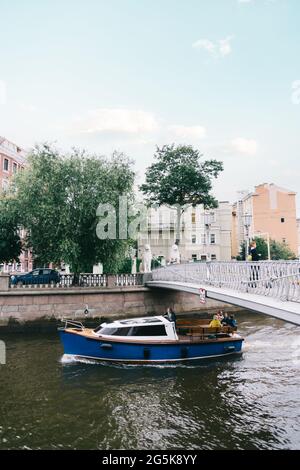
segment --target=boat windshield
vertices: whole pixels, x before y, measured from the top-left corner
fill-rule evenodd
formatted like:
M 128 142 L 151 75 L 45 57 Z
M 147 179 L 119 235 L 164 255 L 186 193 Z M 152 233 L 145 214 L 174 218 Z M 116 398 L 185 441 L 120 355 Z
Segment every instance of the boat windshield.
M 101 335 L 118 336 L 167 336 L 166 330 L 164 325 L 151 325 L 147 326 L 121 327 L 105 327 L 101 328 L 101 326 L 93 330 Z

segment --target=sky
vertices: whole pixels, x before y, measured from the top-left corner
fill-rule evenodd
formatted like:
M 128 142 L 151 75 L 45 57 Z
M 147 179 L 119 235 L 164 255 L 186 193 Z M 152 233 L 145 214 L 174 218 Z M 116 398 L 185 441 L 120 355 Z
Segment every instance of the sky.
M 300 0 L 16 0 L 0 0 L 0 134 L 28 149 L 38 142 L 54 142 L 62 150 L 78 147 L 109 156 L 115 149 L 124 152 L 135 160 L 138 183 L 143 181 L 145 169 L 152 163 L 156 145 L 172 144 L 191 144 L 203 153 L 203 158 L 223 160 L 225 170 L 213 186 L 217 199 L 234 201 L 239 190 L 251 190 L 260 183 L 269 182 L 299 192 L 300 166 Z M 300 212 L 300 193 L 298 198 L 298 216 Z

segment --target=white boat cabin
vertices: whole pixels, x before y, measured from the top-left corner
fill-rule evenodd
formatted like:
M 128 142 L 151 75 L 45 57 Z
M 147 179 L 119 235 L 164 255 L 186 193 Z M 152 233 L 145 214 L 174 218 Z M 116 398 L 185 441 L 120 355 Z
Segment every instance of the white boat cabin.
M 119 338 L 129 337 L 141 340 L 145 339 L 166 340 L 179 340 L 176 331 L 175 323 L 163 316 L 156 316 L 154 317 L 136 318 L 121 320 L 117 320 L 111 323 L 103 323 L 93 331 L 95 335 L 100 336 Z

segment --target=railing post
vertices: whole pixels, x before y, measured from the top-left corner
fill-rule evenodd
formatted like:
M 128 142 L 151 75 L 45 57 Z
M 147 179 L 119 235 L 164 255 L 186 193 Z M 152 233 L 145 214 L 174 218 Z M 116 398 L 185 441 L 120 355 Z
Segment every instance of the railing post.
M 9 289 L 9 287 L 10 275 L 6 273 L 1 273 L 0 276 L 0 291 L 8 291 Z
M 108 274 L 107 277 L 107 287 L 110 288 L 116 287 L 116 276 L 112 274 Z

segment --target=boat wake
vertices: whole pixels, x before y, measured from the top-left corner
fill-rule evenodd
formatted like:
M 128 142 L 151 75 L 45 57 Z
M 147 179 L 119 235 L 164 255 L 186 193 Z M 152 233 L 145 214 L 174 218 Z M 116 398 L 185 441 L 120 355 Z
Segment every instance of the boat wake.
M 74 364 L 78 363 L 89 364 L 99 364 L 99 361 L 93 360 L 94 359 L 81 358 L 77 356 L 68 354 L 65 354 L 61 357 L 60 362 L 62 364 Z

